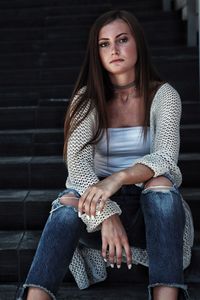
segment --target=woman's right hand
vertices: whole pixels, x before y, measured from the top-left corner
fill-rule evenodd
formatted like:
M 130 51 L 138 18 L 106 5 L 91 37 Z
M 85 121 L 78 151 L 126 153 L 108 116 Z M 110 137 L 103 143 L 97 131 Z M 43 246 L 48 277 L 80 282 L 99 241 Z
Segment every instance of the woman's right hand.
M 114 259 L 116 255 L 116 260 L 117 268 L 121 268 L 122 258 L 122 251 L 125 251 L 127 261 L 127 265 L 130 270 L 132 266 L 132 256 L 131 249 L 129 244 L 127 235 L 123 225 L 119 217 L 120 216 L 116 214 L 111 216 L 102 222 L 101 232 L 102 240 L 102 255 L 105 261 L 109 260 L 111 267 L 114 267 L 115 260 L 114 262 Z

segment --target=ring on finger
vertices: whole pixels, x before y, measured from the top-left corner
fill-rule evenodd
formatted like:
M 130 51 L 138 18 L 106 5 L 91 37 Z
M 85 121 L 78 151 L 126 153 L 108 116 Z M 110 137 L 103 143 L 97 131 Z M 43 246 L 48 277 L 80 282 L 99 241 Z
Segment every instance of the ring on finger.
M 97 202 L 98 203 L 99 203 L 103 200 L 101 196 Z

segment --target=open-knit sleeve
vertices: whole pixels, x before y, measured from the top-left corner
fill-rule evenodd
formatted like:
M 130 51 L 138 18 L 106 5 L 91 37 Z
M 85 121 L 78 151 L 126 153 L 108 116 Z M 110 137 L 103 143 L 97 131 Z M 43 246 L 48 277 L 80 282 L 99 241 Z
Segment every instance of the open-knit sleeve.
M 140 158 L 135 163 L 140 163 L 146 165 L 154 171 L 154 178 L 167 172 L 171 174 L 178 186 L 181 184 L 182 178 L 181 173 L 177 165 L 179 153 L 180 141 L 180 129 L 181 107 L 181 100 L 179 95 L 175 89 L 167 83 L 160 87 L 155 96 L 152 105 L 150 114 L 151 130 L 153 130 L 152 135 L 152 144 L 151 153 Z
M 81 194 L 88 188 L 88 186 L 98 182 L 99 180 L 94 171 L 94 166 L 93 162 L 94 156 L 94 149 L 93 145 L 88 144 L 85 148 L 81 149 L 92 137 L 94 130 L 94 111 L 92 111 L 78 126 L 73 132 L 69 138 L 68 142 L 67 153 L 68 182 L 69 180 L 71 185 L 73 185 L 77 191 Z
M 95 125 L 95 110 L 93 109 L 88 115 L 77 127 L 72 133 L 69 138 L 68 142 L 67 153 L 67 159 L 68 177 L 66 182 L 66 186 L 74 189 L 81 195 L 89 186 L 98 182 L 99 180 L 94 170 L 94 146 L 90 144 L 83 148 L 83 147 L 92 137 L 94 133 Z M 88 232 L 92 232 L 100 229 L 100 226 L 103 221 L 109 217 L 114 214 L 121 214 L 121 210 L 119 206 L 114 201 L 108 200 L 101 214 L 97 215 L 94 220 L 87 218 L 84 213 L 81 218 L 86 225 Z M 83 112 L 87 110 L 87 106 Z

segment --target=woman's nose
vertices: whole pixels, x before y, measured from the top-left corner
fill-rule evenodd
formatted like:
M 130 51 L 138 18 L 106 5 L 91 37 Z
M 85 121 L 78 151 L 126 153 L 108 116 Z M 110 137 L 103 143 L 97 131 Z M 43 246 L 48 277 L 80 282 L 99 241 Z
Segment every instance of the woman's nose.
M 117 46 L 115 45 L 113 45 L 111 51 L 112 55 L 116 55 L 117 54 L 118 55 L 119 54 L 119 50 Z

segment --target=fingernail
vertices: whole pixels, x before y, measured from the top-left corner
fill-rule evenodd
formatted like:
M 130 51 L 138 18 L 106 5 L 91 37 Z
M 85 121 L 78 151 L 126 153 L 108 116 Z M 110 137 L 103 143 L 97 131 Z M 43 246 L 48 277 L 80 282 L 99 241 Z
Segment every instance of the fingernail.
M 107 262 L 107 260 L 108 259 L 104 258 L 104 261 Z
M 129 271 L 132 267 L 132 264 L 129 264 L 128 267 Z
M 110 264 L 111 268 L 114 268 L 114 264 Z
M 94 215 L 91 215 L 91 219 L 94 220 L 95 219 Z
M 88 215 L 86 215 L 87 220 L 90 220 L 90 216 Z
M 100 215 L 100 211 L 98 211 L 97 210 L 96 215 Z
M 81 212 L 78 212 L 78 216 L 81 217 L 82 216 Z
M 121 267 L 121 265 L 117 265 L 117 268 L 120 269 Z

